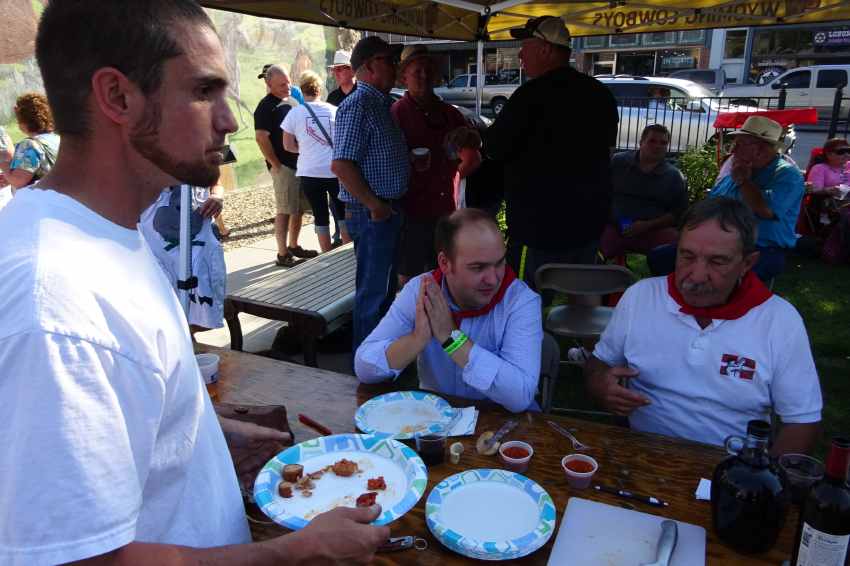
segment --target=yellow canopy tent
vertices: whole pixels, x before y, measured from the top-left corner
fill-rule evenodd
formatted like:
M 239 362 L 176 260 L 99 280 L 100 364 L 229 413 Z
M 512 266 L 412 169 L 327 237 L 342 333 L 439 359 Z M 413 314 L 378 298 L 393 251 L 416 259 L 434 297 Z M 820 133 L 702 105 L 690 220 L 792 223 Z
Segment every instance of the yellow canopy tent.
M 509 29 L 522 26 L 530 18 L 545 15 L 559 16 L 566 22 L 573 37 L 696 29 L 811 23 L 850 19 L 850 0 L 616 0 L 594 1 L 562 0 L 503 0 L 492 2 L 485 0 L 200 0 L 206 7 L 266 17 L 372 31 L 450 40 L 478 41 L 478 91 L 476 112 L 481 113 L 481 92 L 483 81 L 483 45 L 485 40 L 510 39 Z
M 561 16 L 568 24 L 572 37 L 582 36 L 747 26 L 809 23 L 850 19 L 850 0 L 614 0 L 598 1 L 552 0 L 548 1 L 510 0 L 491 2 L 484 0 L 200 0 L 204 6 L 259 16 L 365 30 L 444 39 L 471 41 L 509 39 L 508 29 L 523 25 L 528 18 L 544 15 Z

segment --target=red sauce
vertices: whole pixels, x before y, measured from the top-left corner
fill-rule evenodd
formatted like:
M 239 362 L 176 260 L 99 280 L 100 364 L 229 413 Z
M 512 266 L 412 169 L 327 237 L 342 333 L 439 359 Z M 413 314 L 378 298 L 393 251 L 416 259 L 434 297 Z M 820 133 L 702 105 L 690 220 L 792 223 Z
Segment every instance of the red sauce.
M 593 471 L 593 464 L 582 460 L 571 460 L 565 464 L 567 468 L 574 472 L 579 473 L 587 473 Z
M 501 452 L 505 457 L 513 459 L 523 459 L 529 456 L 529 452 L 525 449 L 518 446 L 514 446 L 506 448 Z

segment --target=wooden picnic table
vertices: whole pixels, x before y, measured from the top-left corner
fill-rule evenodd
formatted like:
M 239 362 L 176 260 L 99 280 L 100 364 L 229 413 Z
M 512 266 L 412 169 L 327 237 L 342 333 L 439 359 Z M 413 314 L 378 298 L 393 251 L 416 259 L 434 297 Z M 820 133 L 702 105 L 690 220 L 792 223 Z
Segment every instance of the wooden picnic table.
M 356 265 L 353 244 L 349 243 L 296 266 L 255 282 L 227 296 L 224 305 L 224 317 L 230 332 L 232 349 L 241 351 L 243 346 L 243 336 L 238 314 L 242 312 L 263 318 L 287 322 L 301 338 L 305 364 L 316 367 L 316 340 L 337 329 L 350 319 L 354 303 Z
M 778 565 L 790 556 L 798 512 L 792 508 L 778 542 L 770 552 L 760 555 L 741 555 L 720 542 L 712 530 L 710 502 L 696 500 L 693 494 L 700 477 L 711 478 L 714 467 L 726 455 L 722 449 L 693 442 L 631 431 L 625 428 L 570 418 L 528 413 L 520 416 L 520 425 L 507 438 L 527 440 L 534 448 L 534 456 L 526 475 L 540 484 L 554 500 L 558 514 L 558 526 L 569 497 L 576 496 L 619 506 L 626 500 L 591 490 L 575 490 L 569 487 L 560 466 L 561 456 L 573 452 L 567 439 L 557 434 L 545 424 L 545 419 L 551 419 L 572 430 L 581 441 L 595 448 L 590 453 L 601 466 L 593 481 L 613 485 L 622 480 L 626 489 L 657 496 L 669 502 L 671 506 L 661 509 L 630 500 L 636 510 L 702 526 L 706 529 L 706 565 Z M 285 404 L 297 443 L 319 435 L 297 420 L 298 413 L 304 413 L 338 433 L 356 432 L 354 416 L 359 405 L 376 395 L 389 391 L 391 387 L 359 384 L 355 377 L 230 350 L 210 349 L 221 355 L 219 395 L 222 402 L 245 404 Z M 466 448 L 458 466 L 448 462 L 429 469 L 428 488 L 415 507 L 404 516 L 391 524 L 392 536 L 416 535 L 428 540 L 429 548 L 424 551 L 411 550 L 378 555 L 375 564 L 415 564 L 448 566 L 475 562 L 443 547 L 430 533 L 425 523 L 425 502 L 431 489 L 445 478 L 464 469 L 502 467 L 496 456 L 487 457 L 476 454 L 474 448 L 475 436 L 459 438 Z M 500 407 L 486 402 L 476 404 L 480 411 L 476 433 L 497 429 L 510 414 Z M 543 565 L 547 562 L 557 532 L 542 549 L 511 563 Z M 253 540 L 263 540 L 289 532 L 283 527 L 251 524 Z M 445 396 L 455 406 L 470 406 L 471 401 Z

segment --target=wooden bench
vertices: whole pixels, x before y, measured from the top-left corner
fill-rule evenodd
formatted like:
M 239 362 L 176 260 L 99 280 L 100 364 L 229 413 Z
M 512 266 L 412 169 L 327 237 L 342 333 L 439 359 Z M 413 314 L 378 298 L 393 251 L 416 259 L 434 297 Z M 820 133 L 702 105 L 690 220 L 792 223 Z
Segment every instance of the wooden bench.
M 316 367 L 316 340 L 337 329 L 350 319 L 354 304 L 356 264 L 353 244 L 347 244 L 294 267 L 263 279 L 227 296 L 224 306 L 224 316 L 230 332 L 232 349 L 241 351 L 243 347 L 243 336 L 238 314 L 242 312 L 263 318 L 287 322 L 302 339 L 305 364 Z

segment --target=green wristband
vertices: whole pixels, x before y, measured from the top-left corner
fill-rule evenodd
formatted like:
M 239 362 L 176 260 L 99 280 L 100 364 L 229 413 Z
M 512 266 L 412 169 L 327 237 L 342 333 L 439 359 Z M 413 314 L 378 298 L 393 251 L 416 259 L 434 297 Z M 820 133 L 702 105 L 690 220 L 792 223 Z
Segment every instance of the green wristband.
M 444 349 L 447 355 L 451 355 L 461 347 L 468 341 L 468 337 L 464 334 L 462 334 L 461 337 L 456 340 L 450 345 Z

